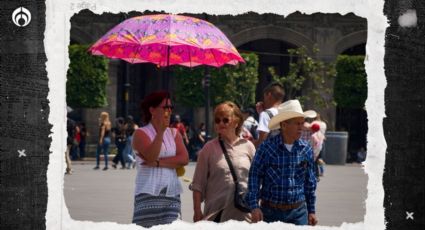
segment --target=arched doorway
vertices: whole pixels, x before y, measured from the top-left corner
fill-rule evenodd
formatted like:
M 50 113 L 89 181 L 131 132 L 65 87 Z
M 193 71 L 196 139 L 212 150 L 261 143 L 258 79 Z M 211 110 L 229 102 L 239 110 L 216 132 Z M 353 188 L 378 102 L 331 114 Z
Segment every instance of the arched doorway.
M 289 70 L 289 63 L 296 57 L 291 57 L 288 53 L 288 49 L 297 48 L 297 46 L 293 44 L 284 41 L 273 39 L 260 39 L 248 42 L 238 47 L 238 50 L 242 52 L 253 52 L 257 54 L 259 58 L 259 67 L 258 71 L 259 73 L 258 82 L 256 90 L 256 101 L 262 100 L 262 91 L 264 87 L 272 81 L 272 77 L 268 69 L 270 67 L 274 67 L 279 75 L 287 74 Z
M 347 162 L 353 162 L 357 161 L 357 152 L 362 148 L 366 149 L 367 143 L 367 133 L 368 129 L 367 122 L 367 113 L 365 108 L 348 108 L 337 106 L 336 109 L 336 130 L 346 131 L 349 133 L 348 146 Z M 365 56 L 365 43 L 360 43 L 347 48 L 341 52 L 341 55 L 361 55 Z

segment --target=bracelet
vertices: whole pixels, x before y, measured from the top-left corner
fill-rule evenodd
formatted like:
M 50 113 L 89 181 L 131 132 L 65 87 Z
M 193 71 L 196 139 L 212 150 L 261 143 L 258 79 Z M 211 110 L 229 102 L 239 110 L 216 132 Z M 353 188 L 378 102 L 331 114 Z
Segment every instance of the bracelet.
M 156 160 L 156 167 L 159 167 L 159 160 Z

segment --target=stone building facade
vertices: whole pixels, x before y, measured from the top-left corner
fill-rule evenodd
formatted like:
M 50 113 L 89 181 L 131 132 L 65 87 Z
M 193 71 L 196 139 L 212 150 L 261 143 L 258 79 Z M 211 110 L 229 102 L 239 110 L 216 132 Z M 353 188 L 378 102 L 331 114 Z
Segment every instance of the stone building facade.
M 270 66 L 275 66 L 282 73 L 286 73 L 289 60 L 285 54 L 287 49 L 304 46 L 310 50 L 315 46 L 320 50 L 316 55 L 318 59 L 328 62 L 334 61 L 339 54 L 365 54 L 365 46 L 367 38 L 367 23 L 366 19 L 358 17 L 353 14 L 342 15 L 338 14 L 324 14 L 320 13 L 309 15 L 302 14 L 297 12 L 285 17 L 273 14 L 258 14 L 252 12 L 236 16 L 224 15 L 188 14 L 195 17 L 209 21 L 221 29 L 239 50 L 258 52 L 260 58 L 259 81 L 257 88 L 257 99 L 261 100 L 262 88 L 270 82 L 270 78 L 265 70 Z M 136 64 L 132 65 L 119 60 L 111 60 L 109 66 L 109 82 L 107 91 L 108 99 L 108 107 L 100 109 L 86 109 L 78 110 L 81 119 L 86 121 L 88 129 L 94 132 L 92 138 L 96 137 L 97 117 L 101 111 L 108 111 L 113 118 L 127 114 L 132 114 L 138 121 L 139 117 L 139 103 L 142 98 L 149 93 L 160 88 L 164 83 L 164 71 L 151 64 Z M 86 10 L 74 15 L 71 19 L 71 44 L 92 44 L 115 25 L 128 18 L 142 14 L 137 12 L 131 12 L 127 14 L 108 14 L 96 15 Z M 203 117 L 202 110 L 195 108 L 176 108 L 182 117 L 192 121 L 194 125 L 199 123 Z M 320 112 L 327 121 L 331 130 L 335 128 L 336 113 L 334 108 L 323 110 L 315 108 Z M 173 79 L 165 79 L 171 90 L 173 89 Z M 333 82 L 327 82 L 329 87 L 333 88 Z M 313 105 L 307 103 L 306 108 L 312 108 Z M 124 94 L 127 87 L 129 95 Z M 124 103 L 127 97 L 129 103 Z

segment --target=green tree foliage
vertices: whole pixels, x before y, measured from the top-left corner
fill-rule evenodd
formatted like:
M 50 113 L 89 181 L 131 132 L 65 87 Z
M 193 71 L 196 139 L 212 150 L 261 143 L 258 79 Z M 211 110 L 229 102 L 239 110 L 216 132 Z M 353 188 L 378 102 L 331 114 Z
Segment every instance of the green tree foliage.
M 323 108 L 327 108 L 335 103 L 330 95 L 332 91 L 327 85 L 327 81 L 336 75 L 334 63 L 325 63 L 317 59 L 310 56 L 307 51 L 307 47 L 303 47 L 292 49 L 288 49 L 288 53 L 292 56 L 294 61 L 290 63 L 288 74 L 280 76 L 276 72 L 275 67 L 269 67 L 269 72 L 271 73 L 273 81 L 281 83 L 284 87 L 286 96 L 290 99 L 298 99 L 302 103 L 308 101 L 312 101 L 314 105 Z M 318 52 L 318 48 L 313 48 L 313 56 Z
M 219 68 L 209 68 L 211 79 L 210 93 L 212 101 L 211 102 L 213 106 L 227 100 L 233 101 L 243 108 L 245 108 L 255 103 L 255 91 L 258 80 L 258 55 L 251 53 L 250 54 L 245 53 L 241 54 L 246 63 L 233 66 L 226 66 Z M 177 67 L 173 70 L 177 81 L 175 95 L 178 103 L 189 107 L 199 107 L 204 106 L 205 98 L 203 84 L 203 79 L 205 75 L 205 67 L 201 66 L 193 68 L 181 67 Z
M 335 100 L 338 106 L 342 108 L 363 108 L 367 97 L 367 78 L 364 65 L 364 56 L 361 55 L 357 56 L 340 55 L 338 56 L 336 65 L 337 75 L 335 80 L 334 95 Z
M 173 73 L 176 79 L 175 94 L 176 99 L 176 103 L 186 106 L 191 107 L 199 107 L 203 105 L 204 101 L 204 97 L 202 85 L 202 79 L 205 73 L 204 67 L 199 66 L 192 68 L 177 66 L 173 67 Z
M 89 45 L 69 45 L 69 51 L 70 65 L 67 73 L 66 94 L 66 101 L 69 106 L 77 108 L 97 108 L 107 106 L 106 93 L 106 86 L 108 82 L 108 61 L 106 58 L 92 55 L 88 53 Z

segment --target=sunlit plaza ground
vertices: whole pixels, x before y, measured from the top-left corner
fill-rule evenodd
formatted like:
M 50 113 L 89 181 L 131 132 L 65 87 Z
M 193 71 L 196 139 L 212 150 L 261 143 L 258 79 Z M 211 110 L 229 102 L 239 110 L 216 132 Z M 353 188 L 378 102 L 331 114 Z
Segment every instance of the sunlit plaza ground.
M 97 170 L 93 170 L 95 161 L 78 161 L 73 164 L 73 175 L 65 175 L 65 183 L 64 188 L 65 198 L 65 202 L 72 218 L 78 220 L 105 221 L 111 221 L 119 223 L 131 223 L 133 208 L 133 199 L 134 185 L 136 170 L 120 169 L 113 169 L 111 166 L 108 171 Z M 340 226 L 343 222 L 350 223 L 362 222 L 365 214 L 365 202 L 367 195 L 367 176 L 360 164 L 348 164 L 344 165 L 326 165 L 325 174 L 318 183 L 317 196 L 317 206 L 316 210 L 320 225 L 331 226 Z M 192 192 L 188 189 L 189 181 L 192 177 L 196 163 L 192 162 L 186 168 L 186 172 L 185 177 L 181 178 L 184 191 L 181 197 L 182 201 L 182 219 L 188 222 L 192 222 L 193 211 L 192 208 Z

